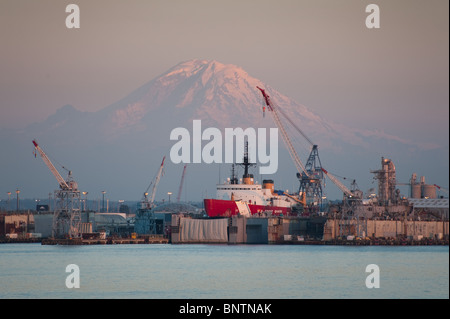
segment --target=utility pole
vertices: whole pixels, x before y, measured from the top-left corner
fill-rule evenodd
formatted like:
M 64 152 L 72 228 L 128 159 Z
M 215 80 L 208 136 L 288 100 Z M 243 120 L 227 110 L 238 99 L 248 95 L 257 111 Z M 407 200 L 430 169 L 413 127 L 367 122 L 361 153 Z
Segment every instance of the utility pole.
M 10 199 L 11 195 L 11 192 L 8 191 L 7 193 L 8 195 L 8 199 L 7 208 L 9 212 L 10 210 L 10 201 L 11 197 Z
M 19 212 L 19 195 L 20 191 L 17 187 L 16 192 L 17 203 L 16 206 L 16 212 Z
M 103 198 L 102 201 L 102 212 L 105 212 L 105 195 L 106 191 L 102 191 Z

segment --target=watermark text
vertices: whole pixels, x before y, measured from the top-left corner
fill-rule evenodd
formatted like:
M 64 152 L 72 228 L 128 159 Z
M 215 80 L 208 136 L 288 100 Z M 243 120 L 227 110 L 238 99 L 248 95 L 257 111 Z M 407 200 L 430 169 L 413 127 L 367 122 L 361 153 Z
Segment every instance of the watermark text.
M 201 120 L 193 120 L 192 134 L 188 129 L 180 127 L 173 129 L 170 135 L 170 140 L 177 141 L 172 147 L 170 151 L 170 157 L 172 162 L 176 164 L 181 163 L 231 163 L 240 162 L 243 160 L 245 149 L 245 142 L 248 141 L 248 155 L 251 162 L 257 160 L 257 164 L 265 165 L 259 167 L 259 174 L 273 174 L 277 172 L 278 166 L 278 128 L 269 128 L 269 138 L 267 136 L 267 128 L 259 128 L 256 130 L 253 128 L 225 128 L 223 137 L 222 132 L 218 128 L 210 127 L 202 131 Z M 208 142 L 203 146 L 204 140 Z M 267 143 L 267 138 L 269 139 L 269 143 Z

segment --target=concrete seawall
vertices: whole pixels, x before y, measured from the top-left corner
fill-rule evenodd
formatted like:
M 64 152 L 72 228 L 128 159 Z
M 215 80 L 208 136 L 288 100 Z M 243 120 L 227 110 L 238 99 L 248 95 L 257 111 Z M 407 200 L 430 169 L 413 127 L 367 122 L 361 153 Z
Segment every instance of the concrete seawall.
M 448 238 L 449 234 L 449 221 L 424 221 L 408 220 L 404 221 L 400 220 L 361 220 L 363 221 L 352 220 L 328 219 L 324 226 L 324 241 L 338 238 L 344 236 L 348 236 L 378 238 L 408 238 L 418 240 L 425 238 L 434 239 L 441 239 Z

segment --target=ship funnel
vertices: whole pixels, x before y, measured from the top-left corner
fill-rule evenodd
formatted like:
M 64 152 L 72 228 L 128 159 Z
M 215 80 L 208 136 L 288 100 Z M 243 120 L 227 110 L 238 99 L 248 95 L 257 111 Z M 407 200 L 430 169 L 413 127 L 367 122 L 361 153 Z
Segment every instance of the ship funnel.
M 272 180 L 263 180 L 263 189 L 270 189 L 273 194 L 274 192 L 274 181 Z

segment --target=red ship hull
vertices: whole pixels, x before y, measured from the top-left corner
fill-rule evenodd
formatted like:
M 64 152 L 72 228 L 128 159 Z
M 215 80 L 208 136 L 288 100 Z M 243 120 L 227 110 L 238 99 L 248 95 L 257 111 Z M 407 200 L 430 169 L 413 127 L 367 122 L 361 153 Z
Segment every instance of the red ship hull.
M 204 199 L 204 203 L 206 212 L 209 217 L 229 217 L 240 214 L 238 207 L 234 201 L 228 200 L 208 199 Z M 269 206 L 256 205 L 248 204 L 250 211 L 251 215 L 257 215 L 263 213 L 270 215 L 274 215 L 278 216 L 280 215 L 287 216 L 291 215 L 291 208 L 287 207 Z

